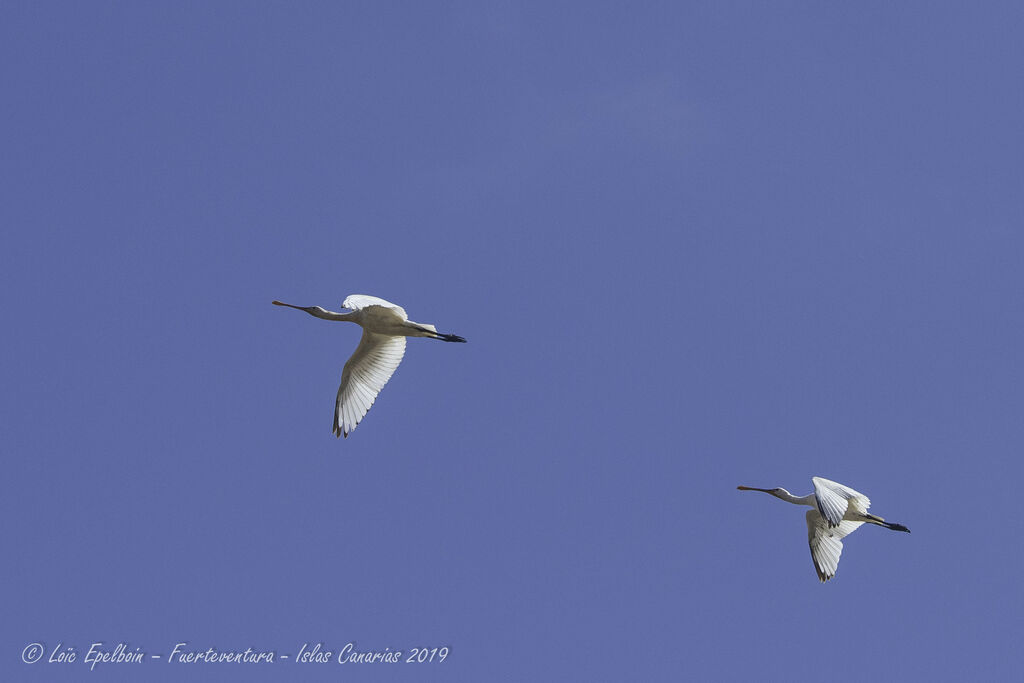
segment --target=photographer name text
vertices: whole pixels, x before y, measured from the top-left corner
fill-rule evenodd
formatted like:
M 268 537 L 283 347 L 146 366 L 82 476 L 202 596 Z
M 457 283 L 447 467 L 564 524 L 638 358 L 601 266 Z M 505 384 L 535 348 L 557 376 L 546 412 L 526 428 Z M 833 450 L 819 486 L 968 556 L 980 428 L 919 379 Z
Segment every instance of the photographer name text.
M 175 643 L 171 648 L 161 651 L 148 651 L 125 642 L 107 643 L 101 641 L 91 643 L 87 649 L 59 642 L 51 648 L 39 641 L 27 644 L 21 653 L 22 661 L 27 664 L 85 665 L 92 671 L 99 666 L 114 665 L 137 665 L 149 662 L 163 662 L 180 665 L 203 664 L 252 664 L 261 665 L 286 663 L 307 664 L 416 664 L 443 663 L 450 653 L 450 647 L 414 647 L 406 649 L 360 649 L 353 640 L 340 647 L 329 647 L 323 642 L 305 642 L 295 651 L 264 650 L 248 647 L 244 649 L 221 649 L 216 647 L 196 648 L 187 641 Z

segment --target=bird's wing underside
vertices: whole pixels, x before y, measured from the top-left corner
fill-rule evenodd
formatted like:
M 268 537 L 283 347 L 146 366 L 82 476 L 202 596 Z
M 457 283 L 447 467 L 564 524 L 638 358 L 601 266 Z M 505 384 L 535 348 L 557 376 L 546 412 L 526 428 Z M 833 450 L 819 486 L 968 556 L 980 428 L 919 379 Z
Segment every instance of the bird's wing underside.
M 371 306 L 380 306 L 392 309 L 397 312 L 403 321 L 409 320 L 404 308 L 380 298 L 368 295 L 361 295 L 355 294 L 347 296 L 342 305 L 345 308 L 356 310 Z
M 841 539 L 850 534 L 863 524 L 863 522 L 843 521 L 836 527 L 830 526 L 817 510 L 811 509 L 806 514 L 809 544 L 812 557 L 819 580 L 824 583 L 835 575 L 843 548 Z
M 870 501 L 867 497 L 850 488 L 829 480 L 819 477 L 813 477 L 812 481 L 815 489 L 815 496 L 818 510 L 829 525 L 834 527 L 839 525 L 847 511 L 848 507 L 852 505 L 854 510 L 864 514 L 870 505 Z
M 353 431 L 372 405 L 380 391 L 391 377 L 403 358 L 406 346 L 406 337 L 382 335 L 364 331 L 359 345 L 344 367 L 341 382 L 337 396 L 333 432 L 337 436 L 346 435 Z M 350 307 L 347 299 L 345 306 Z

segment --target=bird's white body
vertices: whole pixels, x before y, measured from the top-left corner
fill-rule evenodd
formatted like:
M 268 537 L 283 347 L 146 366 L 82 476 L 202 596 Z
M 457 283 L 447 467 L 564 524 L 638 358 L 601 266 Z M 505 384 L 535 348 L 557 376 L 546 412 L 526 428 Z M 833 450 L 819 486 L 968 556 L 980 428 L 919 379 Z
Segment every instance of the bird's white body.
M 350 313 L 336 314 L 338 319 L 355 322 L 363 327 L 365 331 L 377 334 L 392 336 L 401 336 L 432 337 L 437 336 L 436 328 L 432 325 L 413 322 L 408 320 L 408 316 L 403 308 L 379 298 L 367 295 L 351 295 L 341 304 L 345 308 L 353 309 Z
M 798 497 L 781 488 L 767 489 L 739 486 L 739 490 L 753 490 L 765 492 L 787 502 L 812 508 L 806 515 L 809 545 L 819 581 L 827 581 L 835 575 L 843 548 L 842 539 L 867 522 L 893 530 L 910 532 L 905 526 L 887 522 L 882 518 L 867 513 L 871 503 L 867 496 L 836 482 L 819 477 L 813 477 L 814 493 Z
M 404 309 L 383 299 L 367 295 L 351 295 L 345 299 L 342 306 L 353 310 L 346 313 L 335 313 L 319 307 L 302 307 L 275 301 L 271 303 L 298 309 L 325 320 L 354 322 L 363 328 L 363 335 L 354 353 L 345 364 L 336 400 L 333 428 L 334 435 L 347 437 L 356 427 L 372 405 L 380 391 L 391 377 L 404 357 L 407 337 L 429 337 L 445 341 L 466 342 L 463 338 L 453 335 L 439 334 L 433 325 L 410 321 Z

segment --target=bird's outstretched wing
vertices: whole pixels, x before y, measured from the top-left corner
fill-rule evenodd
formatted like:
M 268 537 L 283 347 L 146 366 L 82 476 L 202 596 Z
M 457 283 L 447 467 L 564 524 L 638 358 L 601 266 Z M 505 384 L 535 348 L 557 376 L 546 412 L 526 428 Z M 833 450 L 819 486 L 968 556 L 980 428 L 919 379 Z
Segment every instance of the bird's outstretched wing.
M 404 321 L 409 320 L 404 308 L 380 298 L 368 295 L 360 295 L 356 294 L 347 296 L 342 305 L 345 308 L 356 310 L 371 306 L 381 306 L 395 310 Z
M 403 358 L 406 346 L 406 337 L 382 335 L 364 331 L 359 345 L 344 367 L 336 402 L 333 431 L 336 436 L 346 436 L 353 431 L 372 405 L 380 391 L 391 377 Z M 350 307 L 347 299 L 345 306 Z
M 843 521 L 837 526 L 831 527 L 817 510 L 809 510 L 806 514 L 809 544 L 812 557 L 819 580 L 824 583 L 835 575 L 843 548 L 841 539 L 850 534 L 863 524 L 863 522 Z
M 870 505 L 870 501 L 867 497 L 850 488 L 829 480 L 819 477 L 813 477 L 812 481 L 815 489 L 815 496 L 818 510 L 830 526 L 835 527 L 839 525 L 847 511 L 849 506 L 853 506 L 853 510 L 864 514 Z

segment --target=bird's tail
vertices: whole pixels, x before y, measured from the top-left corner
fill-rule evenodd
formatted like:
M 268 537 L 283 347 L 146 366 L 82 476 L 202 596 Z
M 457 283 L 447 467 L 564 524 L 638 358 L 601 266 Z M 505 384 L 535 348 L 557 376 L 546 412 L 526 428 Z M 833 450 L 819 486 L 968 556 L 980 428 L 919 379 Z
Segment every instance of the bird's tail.
M 905 526 L 901 524 L 887 522 L 882 518 L 874 515 L 866 514 L 865 517 L 867 522 L 887 528 L 894 531 L 900 531 L 910 533 L 910 530 Z

